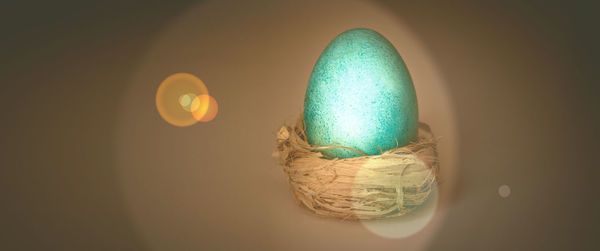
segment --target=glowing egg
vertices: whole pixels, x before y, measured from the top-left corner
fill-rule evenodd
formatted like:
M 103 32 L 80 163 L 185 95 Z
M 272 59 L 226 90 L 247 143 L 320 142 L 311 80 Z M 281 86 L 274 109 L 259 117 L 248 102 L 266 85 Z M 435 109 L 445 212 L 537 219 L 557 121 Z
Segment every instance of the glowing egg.
M 408 144 L 416 137 L 418 125 L 418 110 L 415 90 L 408 70 L 403 60 L 392 44 L 380 34 L 370 29 L 359 28 L 346 31 L 337 36 L 324 50 L 317 61 L 309 80 L 304 102 L 304 118 L 308 140 L 312 145 L 323 146 L 341 146 L 350 147 L 368 155 L 375 155 L 387 150 Z M 345 158 L 361 156 L 358 152 L 340 148 L 333 148 L 322 151 L 324 155 L 333 158 Z

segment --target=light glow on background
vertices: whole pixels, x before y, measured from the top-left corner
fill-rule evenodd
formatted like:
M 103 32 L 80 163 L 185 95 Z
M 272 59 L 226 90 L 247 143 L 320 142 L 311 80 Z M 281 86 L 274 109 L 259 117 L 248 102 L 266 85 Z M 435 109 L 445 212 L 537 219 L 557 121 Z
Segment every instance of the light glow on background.
M 300 244 L 299 249 L 314 249 L 314 236 L 327 236 L 331 247 L 369 249 L 367 245 L 381 238 L 395 238 L 388 241 L 377 241 L 389 249 L 400 245 L 407 250 L 418 250 L 427 245 L 443 221 L 453 191 L 457 137 L 452 106 L 442 78 L 428 52 L 396 17 L 372 3 L 357 1 L 293 2 L 267 8 L 257 4 L 229 5 L 224 2 L 208 2 L 194 6 L 177 17 L 157 39 L 134 77 L 129 96 L 125 97 L 119 126 L 117 159 L 122 181 L 125 200 L 141 236 L 151 248 L 159 250 L 181 247 L 202 247 L 211 242 L 220 242 L 220 237 L 233 226 L 249 244 L 266 234 L 273 237 L 266 247 L 270 249 L 287 249 L 291 242 Z M 437 136 L 444 136 L 439 145 L 441 168 L 439 173 L 445 182 L 436 199 L 430 200 L 433 209 L 418 211 L 424 216 L 403 217 L 404 221 L 384 221 L 374 226 L 364 220 L 358 224 L 345 221 L 330 221 L 310 215 L 294 203 L 289 187 L 275 161 L 267 154 L 273 151 L 274 130 L 282 125 L 284 117 L 295 122 L 301 110 L 308 78 L 318 55 L 336 33 L 355 27 L 369 27 L 386 35 L 406 61 L 413 79 L 418 97 L 420 118 L 429 124 Z M 170 130 L 157 120 L 154 111 L 148 112 L 148 98 L 138 94 L 148 91 L 148 83 L 155 83 L 172 72 L 197 72 L 210 88 L 210 95 L 219 92 L 227 103 L 227 114 L 212 126 L 195 131 L 192 136 L 184 131 Z M 247 150 L 235 152 L 235 157 L 224 157 L 233 147 Z M 180 92 L 174 102 L 182 110 L 179 97 L 191 92 Z M 254 227 L 257 221 L 269 226 L 256 231 Z M 240 44 L 240 36 L 253 38 Z M 343 10 L 331 16 L 332 8 Z M 304 22 L 307 15 L 311 15 L 311 23 Z M 273 20 L 279 20 L 282 24 L 270 25 Z M 231 15 L 221 15 L 224 9 Z M 239 211 L 239 205 L 244 205 L 244 210 Z

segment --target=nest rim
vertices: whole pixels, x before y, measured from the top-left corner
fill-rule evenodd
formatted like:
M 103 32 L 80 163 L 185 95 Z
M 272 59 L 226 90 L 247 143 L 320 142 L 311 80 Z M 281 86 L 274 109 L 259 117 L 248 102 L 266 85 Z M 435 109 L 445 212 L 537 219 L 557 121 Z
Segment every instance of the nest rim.
M 425 203 L 428 199 L 437 181 L 437 177 L 439 170 L 439 162 L 437 156 L 437 140 L 433 135 L 430 127 L 425 123 L 419 121 L 419 130 L 417 138 L 408 145 L 395 148 L 384 151 L 377 155 L 367 155 L 350 147 L 334 145 L 328 146 L 312 146 L 307 139 L 303 117 L 301 115 L 294 127 L 283 125 L 277 133 L 277 152 L 273 155 L 278 158 L 290 185 L 296 202 L 316 215 L 347 220 L 364 220 L 381 219 L 401 216 L 413 211 Z M 328 158 L 319 151 L 331 148 L 342 148 L 354 151 L 364 156 L 350 158 Z

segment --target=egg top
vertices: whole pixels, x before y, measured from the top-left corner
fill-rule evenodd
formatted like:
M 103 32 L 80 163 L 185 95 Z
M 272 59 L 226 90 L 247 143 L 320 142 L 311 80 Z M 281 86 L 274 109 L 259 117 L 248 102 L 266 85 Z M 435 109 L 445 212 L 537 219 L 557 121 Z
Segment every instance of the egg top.
M 385 37 L 371 29 L 359 28 L 343 32 L 332 41 L 321 54 L 310 77 L 304 104 L 304 119 L 309 143 L 316 146 L 328 146 L 332 145 L 350 147 L 369 155 L 375 155 L 387 150 L 408 144 L 416 137 L 418 125 L 418 110 L 415 90 L 410 75 L 404 62 L 394 47 Z M 350 150 L 339 148 L 323 150 L 324 155 L 333 158 L 346 158 L 360 156 L 360 154 Z

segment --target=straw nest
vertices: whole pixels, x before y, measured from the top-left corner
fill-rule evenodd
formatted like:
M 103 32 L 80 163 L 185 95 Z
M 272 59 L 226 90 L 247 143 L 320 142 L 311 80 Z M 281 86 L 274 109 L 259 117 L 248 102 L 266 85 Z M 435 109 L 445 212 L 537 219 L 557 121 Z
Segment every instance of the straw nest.
M 301 116 L 295 127 L 282 126 L 277 135 L 277 151 L 274 156 L 278 158 L 288 179 L 297 202 L 316 214 L 320 216 L 354 220 L 361 219 L 379 219 L 399 216 L 408 213 L 422 205 L 428 198 L 436 181 L 436 177 L 439 167 L 436 148 L 436 141 L 428 125 L 419 122 L 419 131 L 417 139 L 411 144 L 386 151 L 379 155 L 340 159 L 327 159 L 318 151 L 329 148 L 342 148 L 357 151 L 351 148 L 342 146 L 313 146 L 308 143 L 306 135 L 304 122 Z

